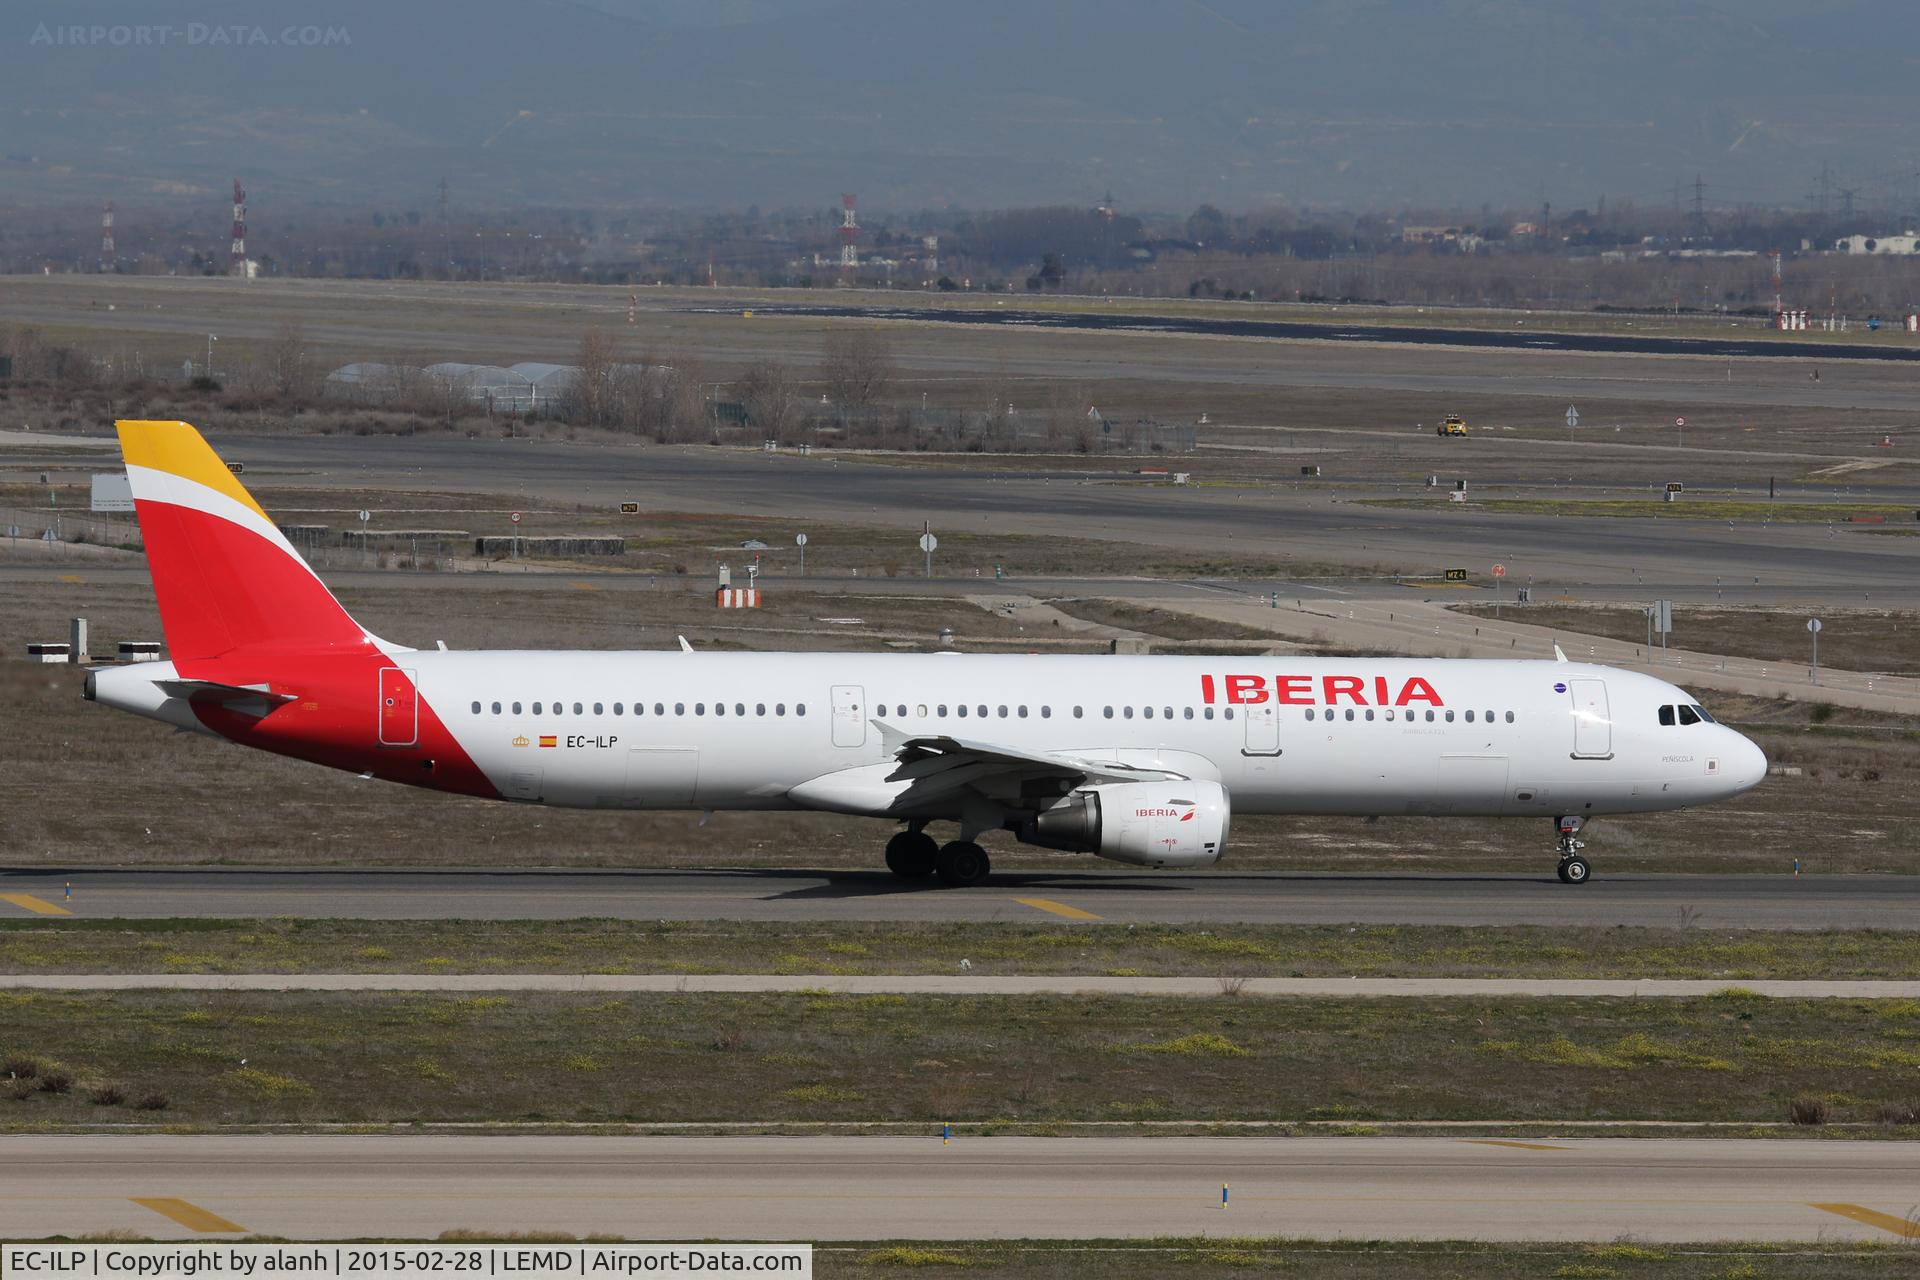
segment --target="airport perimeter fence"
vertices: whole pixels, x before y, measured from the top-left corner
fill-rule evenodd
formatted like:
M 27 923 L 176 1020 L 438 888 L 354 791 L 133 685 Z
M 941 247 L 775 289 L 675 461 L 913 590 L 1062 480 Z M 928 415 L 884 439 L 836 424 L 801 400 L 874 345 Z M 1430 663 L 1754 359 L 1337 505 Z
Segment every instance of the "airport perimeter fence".
M 0 532 L 10 541 L 40 541 L 53 543 L 88 544 L 139 550 L 144 546 L 137 521 L 132 513 L 102 513 L 52 508 L 20 508 L 0 507 Z
M 358 531 L 334 531 L 312 526 L 282 526 L 282 533 L 314 568 L 370 568 L 459 573 L 463 567 L 460 551 L 471 549 L 465 533 L 453 537 L 370 534 L 363 542 Z M 144 544 L 137 518 L 131 513 L 107 513 L 51 508 L 0 507 L 0 535 L 7 544 L 32 543 L 106 547 L 130 551 L 144 551 Z

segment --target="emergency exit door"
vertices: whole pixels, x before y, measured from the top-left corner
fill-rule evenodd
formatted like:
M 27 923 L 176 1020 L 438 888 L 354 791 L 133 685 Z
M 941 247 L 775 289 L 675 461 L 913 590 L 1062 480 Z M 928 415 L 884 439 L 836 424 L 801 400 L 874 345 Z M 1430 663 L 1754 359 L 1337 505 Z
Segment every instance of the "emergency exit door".
M 1250 756 L 1276 756 L 1281 754 L 1279 718 L 1277 708 L 1272 702 L 1243 706 L 1242 711 L 1245 722 L 1245 744 L 1243 754 Z
M 413 670 L 388 667 L 379 672 L 378 740 L 382 746 L 411 746 L 416 744 L 418 735 L 418 704 Z
M 832 741 L 835 747 L 859 747 L 864 745 L 866 734 L 866 711 L 863 686 L 840 685 L 832 687 L 831 724 Z

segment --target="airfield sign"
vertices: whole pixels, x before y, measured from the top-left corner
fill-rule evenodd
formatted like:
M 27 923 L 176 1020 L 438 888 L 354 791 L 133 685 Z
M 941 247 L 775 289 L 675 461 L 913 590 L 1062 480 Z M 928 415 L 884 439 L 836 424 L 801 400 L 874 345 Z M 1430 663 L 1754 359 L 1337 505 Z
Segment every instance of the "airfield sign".
M 1567 409 L 1565 415 L 1566 424 L 1570 430 L 1577 427 L 1579 416 L 1577 408 L 1570 405 Z

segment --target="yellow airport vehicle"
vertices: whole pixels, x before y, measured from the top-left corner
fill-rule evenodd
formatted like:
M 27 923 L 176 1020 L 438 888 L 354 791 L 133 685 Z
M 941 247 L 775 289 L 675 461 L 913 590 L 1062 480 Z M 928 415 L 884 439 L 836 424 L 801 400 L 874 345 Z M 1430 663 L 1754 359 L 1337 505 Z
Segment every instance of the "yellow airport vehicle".
M 1470 433 L 1465 419 L 1457 414 L 1448 414 L 1437 429 L 1437 435 L 1444 437 L 1454 436 L 1465 437 Z

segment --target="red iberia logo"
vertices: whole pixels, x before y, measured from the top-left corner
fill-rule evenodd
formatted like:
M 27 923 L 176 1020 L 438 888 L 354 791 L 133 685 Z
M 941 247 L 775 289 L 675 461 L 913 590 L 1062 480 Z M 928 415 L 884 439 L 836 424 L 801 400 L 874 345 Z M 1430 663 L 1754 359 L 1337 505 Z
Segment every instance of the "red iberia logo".
M 557 745 L 557 735 L 541 735 L 539 739 L 539 746 L 542 748 L 555 748 Z

